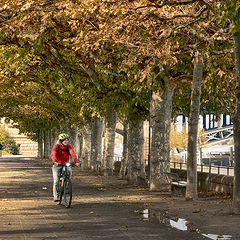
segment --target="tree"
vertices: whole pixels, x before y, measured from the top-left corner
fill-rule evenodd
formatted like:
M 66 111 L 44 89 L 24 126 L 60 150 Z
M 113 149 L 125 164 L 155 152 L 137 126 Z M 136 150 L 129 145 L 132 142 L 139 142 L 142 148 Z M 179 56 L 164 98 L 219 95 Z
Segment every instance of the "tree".
M 102 162 L 102 145 L 103 129 L 104 123 L 103 119 L 96 116 L 95 115 L 92 119 L 91 128 L 91 148 L 90 165 L 89 163 L 90 169 L 97 171 L 98 169 L 98 164 L 99 166 Z
M 158 82 L 158 89 L 160 86 L 160 90 L 154 91 L 153 93 L 151 109 L 152 127 L 151 166 L 151 170 L 150 189 L 157 190 L 169 191 L 170 187 L 169 180 L 166 178 L 164 173 L 170 171 L 170 150 L 169 141 L 170 125 L 172 110 L 172 97 L 178 81 L 189 79 L 190 71 L 185 66 L 187 61 L 190 62 L 191 54 L 186 54 L 186 48 L 192 52 L 195 47 L 192 39 L 188 37 L 195 35 L 191 31 L 186 30 L 187 27 L 200 22 L 201 18 L 207 17 L 203 13 L 207 10 L 201 4 L 197 4 L 193 7 L 190 5 L 197 1 L 174 1 L 164 2 L 158 1 L 138 8 L 154 8 L 158 10 L 154 11 L 149 11 L 149 15 L 154 15 L 158 22 L 168 22 L 165 24 L 163 23 L 164 29 L 161 34 L 167 42 L 165 46 L 168 51 L 161 50 L 165 57 L 159 59 L 160 67 L 158 73 L 161 85 Z M 170 8 L 173 12 L 172 17 L 168 15 Z M 153 81 L 156 86 L 157 84 L 157 77 Z M 179 70 L 180 68 L 184 68 L 185 72 Z M 176 32 L 181 28 L 182 33 Z M 169 52 L 173 53 L 173 58 L 169 53 Z M 182 34 L 187 34 L 187 38 Z
M 153 93 L 151 104 L 152 141 L 151 142 L 151 159 L 150 190 L 155 191 L 170 191 L 170 186 L 169 182 L 165 179 L 164 173 L 170 171 L 170 127 L 171 123 L 172 101 L 172 97 L 175 85 L 165 80 L 165 88 L 163 93 L 158 93 L 162 90 Z
M 211 10 L 214 8 L 206 1 L 167 1 L 169 2 L 160 1 L 152 2 L 151 0 L 151 4 L 144 5 L 138 8 L 152 8 L 161 9 L 165 7 L 173 7 L 174 12 L 173 17 L 165 17 L 164 19 L 169 22 L 167 34 L 169 38 L 174 35 L 174 38 L 172 38 L 177 45 L 177 49 L 173 47 L 171 50 L 174 53 L 178 52 L 179 55 L 188 49 L 191 49 L 192 53 L 196 50 L 200 50 L 205 51 L 206 56 L 210 54 L 207 51 L 210 47 L 211 44 L 208 45 L 207 38 L 213 39 L 217 38 L 219 29 L 217 29 L 216 24 L 217 20 L 209 10 Z M 203 100 L 209 108 L 209 109 L 219 111 L 219 109 L 224 110 L 212 105 L 217 105 L 215 101 L 209 102 L 208 97 Z M 197 130 L 195 127 L 194 136 L 192 131 L 189 132 L 189 142 L 191 139 L 195 139 L 195 144 L 197 137 Z M 189 151 L 196 154 L 196 147 L 194 150 L 194 145 L 189 144 Z M 196 166 L 194 170 L 193 165 L 189 167 L 191 168 L 191 172 L 196 176 Z M 207 81 L 206 87 L 208 95 L 210 92 L 209 85 Z M 212 83 L 219 91 L 219 87 L 214 80 Z M 196 192 L 196 177 L 190 179 L 195 179 L 195 183 L 189 184 L 190 185 L 195 185 L 195 194 Z M 214 30 L 218 30 L 216 32 L 212 32 L 210 29 L 214 23 Z M 189 74 L 191 70 L 185 68 L 185 74 Z M 188 114 L 190 110 L 188 107 L 184 110 Z M 180 64 L 176 64 L 177 68 L 176 69 L 180 70 Z M 185 98 L 180 97 L 184 102 L 186 107 L 186 102 Z M 176 104 L 178 108 L 181 103 L 179 100 Z M 188 47 L 180 42 L 181 41 L 188 44 Z M 222 99 L 223 94 L 218 100 L 223 102 Z M 195 118 L 196 125 L 198 122 L 198 118 Z M 219 76 L 223 72 L 218 70 Z M 222 44 L 222 46 L 227 46 L 227 44 Z M 194 115 L 191 111 L 190 116 Z M 158 20 L 160 15 L 158 12 Z M 195 43 L 191 40 L 195 39 Z M 168 47 L 171 46 L 168 42 Z M 186 55 L 182 54 L 184 55 L 186 61 Z M 177 31 L 181 29 L 181 32 Z M 184 58 L 180 60 L 184 61 Z M 183 75 L 181 73 L 177 75 Z M 172 63 L 167 63 L 170 65 Z M 165 169 L 162 167 L 163 171 Z
M 198 197 L 197 186 L 197 143 L 198 127 L 200 107 L 201 86 L 202 80 L 203 66 L 203 62 L 201 54 L 197 52 L 195 58 L 193 77 L 192 86 L 191 103 L 191 107 L 189 120 L 188 141 L 188 146 L 187 169 L 187 177 L 186 198 L 189 199 L 195 199 Z
M 123 151 L 121 161 L 121 168 L 119 174 L 119 176 L 123 179 L 127 178 L 126 177 L 128 161 L 128 137 L 129 139 L 128 132 L 128 128 L 129 128 L 128 124 L 123 124 Z
M 236 89 L 235 101 L 235 110 L 232 114 L 233 118 L 234 140 L 235 159 L 234 160 L 234 179 L 233 202 L 233 208 L 235 213 L 240 214 L 240 145 L 239 140 L 240 142 L 240 136 L 239 131 L 240 127 L 239 122 L 240 124 L 239 97 L 239 86 L 240 64 L 240 21 L 239 17 L 240 9 L 240 0 L 234 1 L 229 1 L 229 0 L 220 3 L 216 8 L 210 8 L 215 14 L 216 18 L 218 18 L 223 27 L 228 30 L 227 32 L 232 34 L 234 41 L 234 48 L 235 62 L 236 76 L 235 74 L 237 88 Z
M 236 106 L 235 113 L 233 118 L 234 128 L 234 149 L 235 153 L 234 162 L 234 183 L 233 200 L 233 204 L 234 212 L 238 214 L 240 214 L 240 93 L 239 89 L 240 85 L 240 29 L 239 31 L 240 24 L 238 25 L 238 29 L 234 34 L 234 46 L 236 70 L 238 82 L 236 88 Z M 239 5 L 237 11 L 238 16 L 239 18 L 240 7 L 239 9 Z M 239 24 L 239 19 L 238 22 Z
M 108 176 L 113 174 L 113 166 L 114 154 L 115 134 L 116 130 L 117 116 L 116 111 L 112 108 L 111 110 L 110 108 L 105 118 L 105 123 L 104 142 L 104 150 L 103 163 L 104 173 L 107 177 Z
M 233 204 L 234 212 L 238 214 L 240 213 L 240 96 L 239 92 L 240 82 L 239 84 L 240 78 L 240 30 L 238 30 L 234 35 L 235 50 L 236 66 L 238 82 L 236 96 L 236 108 L 235 113 L 233 118 L 234 128 L 234 149 L 235 153 L 234 162 L 234 183 L 233 200 Z
M 129 182 L 134 183 L 139 185 L 143 185 L 146 184 L 146 180 L 145 165 L 143 148 L 144 140 L 143 125 L 143 121 L 141 121 L 136 127 L 136 123 L 133 125 L 130 124 L 129 128 L 128 137 L 128 162 L 127 166 L 128 166 L 127 178 Z
M 90 168 L 90 164 L 91 150 L 91 131 L 90 124 L 86 123 L 83 127 L 81 131 L 82 143 L 82 147 L 81 156 L 80 154 L 82 165 L 82 169 L 86 170 Z
M 2 149 L 0 150 L 4 150 L 9 153 L 15 155 L 19 154 L 19 149 L 16 143 L 12 137 L 11 138 L 9 134 L 2 125 L 1 127 L 0 125 L 0 142 L 2 146 Z
M 192 66 L 191 62 L 196 49 L 200 51 L 207 45 L 210 49 L 213 45 L 212 39 L 219 37 L 220 31 L 216 32 L 216 21 L 209 12 L 215 10 L 211 3 L 204 0 L 176 1 L 149 1 L 145 0 L 133 1 L 122 0 L 118 1 L 101 0 L 89 1 L 45 1 L 44 2 L 34 1 L 21 1 L 8 3 L 1 13 L 0 28 L 1 58 L 1 78 L 0 83 L 2 87 L 0 91 L 7 100 L 3 100 L 4 106 L 0 112 L 8 115 L 21 125 L 22 130 L 36 136 L 39 131 L 37 115 L 41 117 L 42 128 L 49 130 L 52 120 L 59 127 L 65 122 L 69 125 L 82 126 L 85 118 L 89 119 L 93 116 L 106 117 L 108 111 L 112 108 L 117 112 L 119 119 L 129 122 L 134 118 L 145 121 L 148 111 L 148 91 L 153 90 L 153 99 L 151 113 L 155 117 L 153 141 L 156 145 L 153 149 L 156 156 L 161 155 L 158 148 L 162 149 L 164 158 L 154 163 L 159 171 L 169 170 L 170 153 L 169 148 L 169 123 L 174 113 L 167 112 L 172 109 L 172 98 L 174 90 L 177 86 L 176 101 L 173 108 L 179 110 L 190 101 L 190 84 L 186 84 L 192 77 Z M 210 59 L 204 77 L 205 86 L 203 90 L 204 101 L 210 110 L 217 110 L 209 99 L 208 93 L 214 88 L 218 90 L 217 103 L 223 103 L 221 107 L 230 101 L 222 101 L 223 91 L 215 81 L 223 78 L 227 80 L 232 79 L 220 69 L 224 63 L 219 63 L 218 69 L 214 71 L 215 58 L 211 56 L 212 51 L 206 51 Z M 128 77 L 120 78 L 114 78 L 112 73 L 126 72 Z M 26 123 L 30 121 L 30 114 L 23 114 L 27 111 L 34 114 L 34 120 L 30 126 Z M 159 120 L 156 113 L 160 109 L 167 113 Z M 160 129 L 165 146 L 161 146 L 161 142 L 156 129 Z M 7 106 L 8 100 L 14 108 L 14 115 L 9 111 Z M 158 173 L 154 172 L 152 178 L 157 187 Z M 213 51 L 218 51 L 224 44 L 224 38 Z M 162 179 L 163 186 L 170 186 L 168 179 Z M 178 86 L 184 79 L 187 90 Z M 232 55 L 228 53 L 223 62 L 230 61 Z M 14 83 L 16 88 L 9 91 Z M 229 81 L 229 86 L 234 86 L 233 82 Z M 212 85 L 209 91 L 209 79 Z M 184 112 L 189 113 L 189 106 Z M 14 102 L 20 103 L 17 108 Z M 11 97 L 7 96 L 6 92 L 10 93 Z M 21 100 L 24 95 L 24 104 Z

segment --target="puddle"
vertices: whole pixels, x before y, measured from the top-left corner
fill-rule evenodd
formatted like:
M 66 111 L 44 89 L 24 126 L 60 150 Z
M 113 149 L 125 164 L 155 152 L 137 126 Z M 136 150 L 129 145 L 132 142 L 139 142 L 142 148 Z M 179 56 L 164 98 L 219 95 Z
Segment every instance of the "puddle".
M 179 218 L 177 221 L 170 220 L 170 225 L 174 228 L 179 229 L 177 230 L 187 231 L 188 229 L 187 224 L 188 222 L 184 219 Z
M 145 220 L 149 220 L 149 211 L 150 210 L 147 209 L 143 210 L 142 214 L 143 212 L 143 219 Z
M 176 219 L 171 218 L 164 213 L 163 213 L 159 211 L 155 211 L 148 209 L 144 209 L 142 212 L 143 220 L 152 222 L 166 225 L 179 230 L 184 231 L 189 231 L 193 232 L 194 231 L 198 233 L 207 238 L 215 240 L 231 240 L 233 236 L 229 235 L 225 235 L 209 234 L 205 234 L 201 232 L 201 231 L 190 226 L 190 222 L 185 219 L 179 218 L 174 218 Z
M 207 234 L 201 234 L 204 236 L 210 238 L 208 239 L 219 240 L 228 240 L 232 239 L 232 236 L 230 235 L 221 235 Z

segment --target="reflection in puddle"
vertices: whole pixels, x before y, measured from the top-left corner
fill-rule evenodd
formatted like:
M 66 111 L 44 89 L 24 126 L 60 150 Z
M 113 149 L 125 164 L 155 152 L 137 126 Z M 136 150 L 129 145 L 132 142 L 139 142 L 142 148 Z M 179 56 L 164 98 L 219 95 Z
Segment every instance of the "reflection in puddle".
M 142 214 L 143 212 L 143 216 L 144 220 L 148 220 L 149 218 L 149 211 L 150 210 L 147 209 L 143 210 Z
M 152 222 L 159 223 L 184 231 L 187 231 L 188 229 L 187 224 L 189 223 L 184 219 L 179 218 L 177 219 L 171 219 L 166 216 L 166 214 L 162 213 L 159 211 L 150 211 L 149 209 L 145 209 L 143 212 L 143 215 L 145 219 L 147 218 L 148 220 Z
M 230 235 L 221 235 L 207 234 L 201 234 L 204 236 L 214 240 L 228 240 L 232 239 L 232 236 Z
M 145 220 L 148 220 L 152 222 L 157 223 L 163 224 L 182 231 L 187 231 L 191 229 L 188 229 L 189 222 L 186 220 L 181 218 L 171 219 L 164 213 L 162 213 L 159 211 L 155 211 L 147 209 L 144 209 L 142 212 L 144 221 Z M 195 229 L 196 232 L 210 239 L 217 240 L 228 240 L 232 239 L 232 236 L 230 235 L 223 235 L 207 234 L 203 234 L 197 229 Z M 190 230 L 193 231 L 193 229 Z
M 188 230 L 187 225 L 188 222 L 184 219 L 179 218 L 177 221 L 178 222 L 171 220 L 170 221 L 170 225 L 174 228 L 184 231 L 187 231 Z

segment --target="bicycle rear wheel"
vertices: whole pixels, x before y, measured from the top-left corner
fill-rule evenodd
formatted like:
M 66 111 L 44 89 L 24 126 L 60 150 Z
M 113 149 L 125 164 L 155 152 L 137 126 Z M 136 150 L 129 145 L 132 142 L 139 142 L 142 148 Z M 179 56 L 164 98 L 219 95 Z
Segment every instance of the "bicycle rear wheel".
M 72 187 L 71 180 L 67 178 L 66 177 L 64 184 L 64 199 L 65 207 L 68 208 L 71 206 L 72 196 Z
M 58 192 L 57 190 L 58 194 L 58 201 L 59 199 L 58 204 L 60 205 L 62 201 L 63 191 L 63 178 L 62 178 L 60 179 L 59 179 L 58 184 L 57 188 L 58 186 Z

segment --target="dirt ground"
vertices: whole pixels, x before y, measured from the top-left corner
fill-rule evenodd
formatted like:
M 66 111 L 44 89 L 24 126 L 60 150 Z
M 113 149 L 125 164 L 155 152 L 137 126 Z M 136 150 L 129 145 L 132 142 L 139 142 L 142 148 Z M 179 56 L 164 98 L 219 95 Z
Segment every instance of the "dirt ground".
M 156 192 L 149 192 L 147 188 L 129 185 L 126 180 L 121 180 L 117 176 L 106 177 L 89 172 L 83 171 L 78 168 L 73 168 L 73 201 L 70 210 L 53 202 L 52 195 L 52 177 L 50 160 L 33 158 L 1 157 L 0 162 L 0 217 L 1 221 L 0 230 L 0 240 L 11 239 L 114 239 L 129 239 L 133 240 L 150 239 L 240 239 L 240 215 L 232 215 L 231 200 L 228 196 L 217 195 L 209 193 L 200 193 L 197 201 L 188 201 L 182 196 Z

